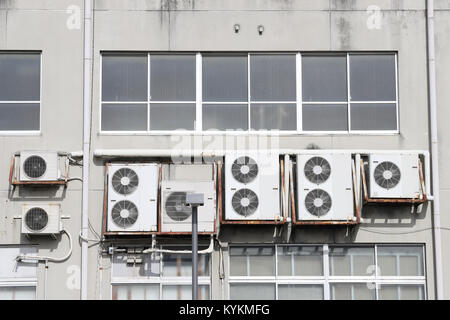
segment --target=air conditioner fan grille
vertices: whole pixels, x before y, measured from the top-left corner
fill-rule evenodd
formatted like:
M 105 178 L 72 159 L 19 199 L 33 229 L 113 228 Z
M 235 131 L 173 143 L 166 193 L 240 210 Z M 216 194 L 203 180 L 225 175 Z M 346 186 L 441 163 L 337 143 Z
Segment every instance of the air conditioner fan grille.
M 319 189 L 314 189 L 307 194 L 305 198 L 305 206 L 308 212 L 313 215 L 319 218 L 327 214 L 330 210 L 332 206 L 332 200 L 329 194 L 325 190 Z
M 113 207 L 111 212 L 111 216 L 113 221 L 118 227 L 126 229 L 134 225 L 138 218 L 138 210 L 136 206 L 133 202 L 127 200 L 123 200 L 116 203 Z
M 236 213 L 244 217 L 247 217 L 253 215 L 257 209 L 259 204 L 259 200 L 256 193 L 249 189 L 240 189 L 233 194 L 232 201 L 232 206 Z
M 47 212 L 43 209 L 39 207 L 35 207 L 30 209 L 26 212 L 25 219 L 25 221 L 27 228 L 33 231 L 40 231 L 44 229 L 47 225 L 48 223 L 48 216 Z
M 35 155 L 29 157 L 24 161 L 23 165 L 23 169 L 26 175 L 30 178 L 34 178 L 34 179 L 42 177 L 45 173 L 47 168 L 47 166 L 46 162 L 42 157 Z
M 168 216 L 173 220 L 179 222 L 187 220 L 192 214 L 192 208 L 186 205 L 186 192 L 171 192 L 167 197 L 165 201 L 165 209 Z
M 374 178 L 376 183 L 381 187 L 388 190 L 393 188 L 399 184 L 401 177 L 401 172 L 399 168 L 395 163 L 388 161 L 384 161 L 379 164 L 375 167 L 374 174 Z

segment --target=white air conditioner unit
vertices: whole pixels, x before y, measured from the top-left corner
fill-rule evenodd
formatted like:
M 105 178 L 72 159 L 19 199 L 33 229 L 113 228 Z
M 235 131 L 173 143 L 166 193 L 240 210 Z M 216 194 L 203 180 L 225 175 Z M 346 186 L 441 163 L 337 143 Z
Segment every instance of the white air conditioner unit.
M 298 211 L 297 216 L 299 221 L 348 221 L 354 219 L 353 187 L 352 182 L 352 163 L 351 154 L 338 153 L 334 154 L 297 155 L 297 177 Z
M 371 154 L 369 157 L 370 183 L 370 198 L 406 198 L 410 199 L 420 197 L 421 191 L 419 173 L 419 159 L 418 154 Z
M 22 234 L 35 235 L 48 235 L 60 233 L 62 229 L 60 217 L 60 213 L 61 209 L 59 204 L 23 204 L 22 219 L 22 226 L 21 230 Z
M 193 181 L 171 180 L 163 180 L 161 187 L 161 232 L 192 232 L 192 208 L 186 205 L 186 197 L 187 193 L 204 193 L 204 205 L 198 207 L 198 232 L 206 232 L 211 233 L 215 231 L 216 203 L 215 181 Z
M 118 164 L 117 163 L 109 165 L 108 189 L 108 205 L 107 232 L 144 232 L 157 231 L 157 204 L 158 188 L 159 164 Z
M 272 153 L 247 153 L 237 154 L 233 153 L 225 156 L 225 220 L 281 220 L 280 207 L 280 174 L 279 155 Z
M 19 180 L 23 182 L 36 181 L 56 181 L 60 178 L 59 161 L 57 152 L 43 151 L 21 151 L 20 154 L 20 165 Z

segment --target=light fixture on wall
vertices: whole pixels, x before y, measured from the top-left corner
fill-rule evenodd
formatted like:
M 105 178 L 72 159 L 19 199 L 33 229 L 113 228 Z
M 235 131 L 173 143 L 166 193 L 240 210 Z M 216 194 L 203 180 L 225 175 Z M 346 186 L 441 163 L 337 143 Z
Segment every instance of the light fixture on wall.
M 235 24 L 234 27 L 234 32 L 237 33 L 240 31 L 240 25 L 239 24 Z
M 257 29 L 258 29 L 259 36 L 260 35 L 262 35 L 264 31 L 264 26 L 263 25 L 259 25 Z

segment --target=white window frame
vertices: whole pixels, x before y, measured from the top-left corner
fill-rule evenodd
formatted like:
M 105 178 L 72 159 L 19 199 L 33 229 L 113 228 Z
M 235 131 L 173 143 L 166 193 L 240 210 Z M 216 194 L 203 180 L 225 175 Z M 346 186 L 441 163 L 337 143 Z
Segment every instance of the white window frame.
M 165 53 L 153 52 L 147 52 L 147 68 L 148 96 L 147 101 L 132 102 L 124 101 L 102 101 L 102 60 L 104 54 L 122 54 L 122 52 L 106 51 L 100 53 L 99 102 L 99 135 L 201 135 L 249 135 L 304 136 L 349 135 L 398 135 L 400 131 L 398 85 L 398 53 L 393 51 L 385 52 L 350 52 L 334 53 L 334 55 L 347 56 L 347 101 L 331 102 L 303 102 L 302 95 L 302 56 L 314 56 L 314 53 L 291 52 L 293 51 L 279 52 L 247 52 L 247 73 L 248 97 L 247 101 L 233 102 L 203 101 L 202 88 L 202 62 L 203 52 L 169 52 Z M 195 69 L 196 97 L 194 101 L 152 101 L 150 95 L 150 62 L 152 54 L 182 55 L 186 54 L 195 55 L 196 65 Z M 350 101 L 350 55 L 395 55 L 395 83 L 396 101 Z M 250 64 L 252 55 L 272 55 L 295 55 L 296 91 L 296 101 L 251 101 L 251 94 L 250 89 L 251 85 Z M 346 104 L 348 116 L 348 129 L 340 131 L 304 131 L 302 127 L 303 104 Z M 369 103 L 396 104 L 396 130 L 351 130 L 351 103 Z M 251 130 L 251 104 L 292 104 L 296 106 L 297 130 Z M 195 105 L 195 111 L 194 130 L 150 130 L 150 103 L 172 104 L 183 103 Z M 204 104 L 228 104 L 247 105 L 248 117 L 248 130 L 202 130 L 202 113 Z M 147 130 L 102 130 L 102 104 L 147 104 Z M 333 52 L 319 52 L 315 55 L 325 54 L 332 56 Z M 233 54 L 233 52 L 216 52 L 224 55 Z
M 11 288 L 24 287 L 33 287 L 34 289 L 35 296 L 35 300 L 39 300 L 37 298 L 37 279 L 35 278 L 24 278 L 4 279 L 0 278 L 0 288 L 7 287 Z
M 246 283 L 250 284 L 267 283 L 274 284 L 275 288 L 275 299 L 278 300 L 278 286 L 284 284 L 306 284 L 304 285 L 312 284 L 323 285 L 323 292 L 324 300 L 331 300 L 331 285 L 340 283 L 345 284 L 366 284 L 370 283 L 375 285 L 375 299 L 378 300 L 379 289 L 381 285 L 423 285 L 424 300 L 428 300 L 427 293 L 426 267 L 425 244 L 417 243 L 410 243 L 406 244 L 400 243 L 387 243 L 385 244 L 355 244 L 351 245 L 341 244 L 278 244 L 274 245 L 264 244 L 230 244 L 230 248 L 235 247 L 275 247 L 274 253 L 275 255 L 275 276 L 230 276 L 230 268 L 231 258 L 229 255 L 228 264 L 228 294 L 227 299 L 230 299 L 230 288 L 232 284 L 242 284 Z M 374 250 L 375 266 L 378 266 L 377 261 L 377 249 L 382 246 L 395 246 L 399 247 L 416 246 L 422 246 L 423 254 L 423 266 L 424 276 L 382 276 L 377 274 L 377 268 L 375 268 L 375 274 L 366 276 L 330 276 L 330 262 L 329 247 L 347 247 L 351 248 L 366 247 L 370 248 Z M 278 276 L 278 249 L 285 246 L 304 247 L 322 247 L 323 269 L 323 276 Z
M 42 51 L 6 51 L 2 50 L 0 53 L 15 54 L 39 54 L 40 58 L 40 77 L 39 82 L 40 89 L 39 96 L 39 100 L 35 101 L 4 101 L 0 99 L 0 109 L 2 104 L 18 104 L 22 103 L 27 104 L 39 104 L 39 130 L 0 130 L 0 136 L 34 136 L 41 135 L 42 129 L 42 78 L 43 80 L 42 73 L 42 62 L 43 56 Z

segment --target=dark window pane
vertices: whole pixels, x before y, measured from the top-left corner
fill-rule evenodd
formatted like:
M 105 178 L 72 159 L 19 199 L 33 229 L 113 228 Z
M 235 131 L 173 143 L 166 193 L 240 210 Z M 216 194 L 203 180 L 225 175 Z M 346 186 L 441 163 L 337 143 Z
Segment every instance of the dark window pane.
M 248 130 L 248 105 L 226 104 L 220 104 L 216 105 L 212 104 L 204 104 L 203 107 L 203 130 L 209 130 L 213 129 L 220 130 L 235 129 L 239 129 Z
M 102 104 L 102 130 L 107 131 L 147 131 L 147 104 Z
M 233 300 L 275 300 L 275 284 L 269 283 L 263 283 L 251 284 L 247 283 L 243 284 L 234 283 L 230 285 L 230 299 Z
M 15 131 L 24 130 L 40 130 L 40 104 L 21 104 L 0 104 L 0 131 L 17 130 Z
M 302 56 L 302 95 L 303 101 L 307 102 L 311 101 L 318 102 L 326 102 L 330 101 L 335 102 L 347 101 L 347 77 L 346 56 Z
M 150 109 L 150 130 L 174 130 L 178 129 L 193 130 L 195 127 L 196 109 L 195 104 L 151 104 Z
M 348 130 L 348 108 L 347 104 L 330 105 L 314 104 L 304 104 L 303 107 L 302 119 L 303 127 L 303 131 L 344 131 Z
M 195 55 L 151 55 L 150 60 L 150 83 L 151 99 L 154 101 L 196 101 L 196 62 Z
M 395 55 L 350 55 L 350 81 L 351 101 L 396 101 L 395 62 Z
M 396 104 L 351 104 L 351 130 L 396 130 L 397 128 Z
M 296 62 L 295 55 L 253 55 L 250 57 L 251 101 L 296 101 Z
M 251 128 L 255 130 L 265 129 L 292 130 L 296 130 L 297 126 L 296 111 L 296 104 L 251 104 Z
M 0 53 L 0 101 L 40 101 L 40 54 L 22 53 Z
M 135 55 L 119 55 L 115 56 L 107 55 L 103 55 L 102 60 L 102 101 L 147 101 L 147 55 L 143 54 Z
M 212 102 L 246 102 L 248 98 L 247 56 L 205 56 L 202 58 L 203 70 L 203 74 L 202 78 L 203 84 L 203 101 Z

